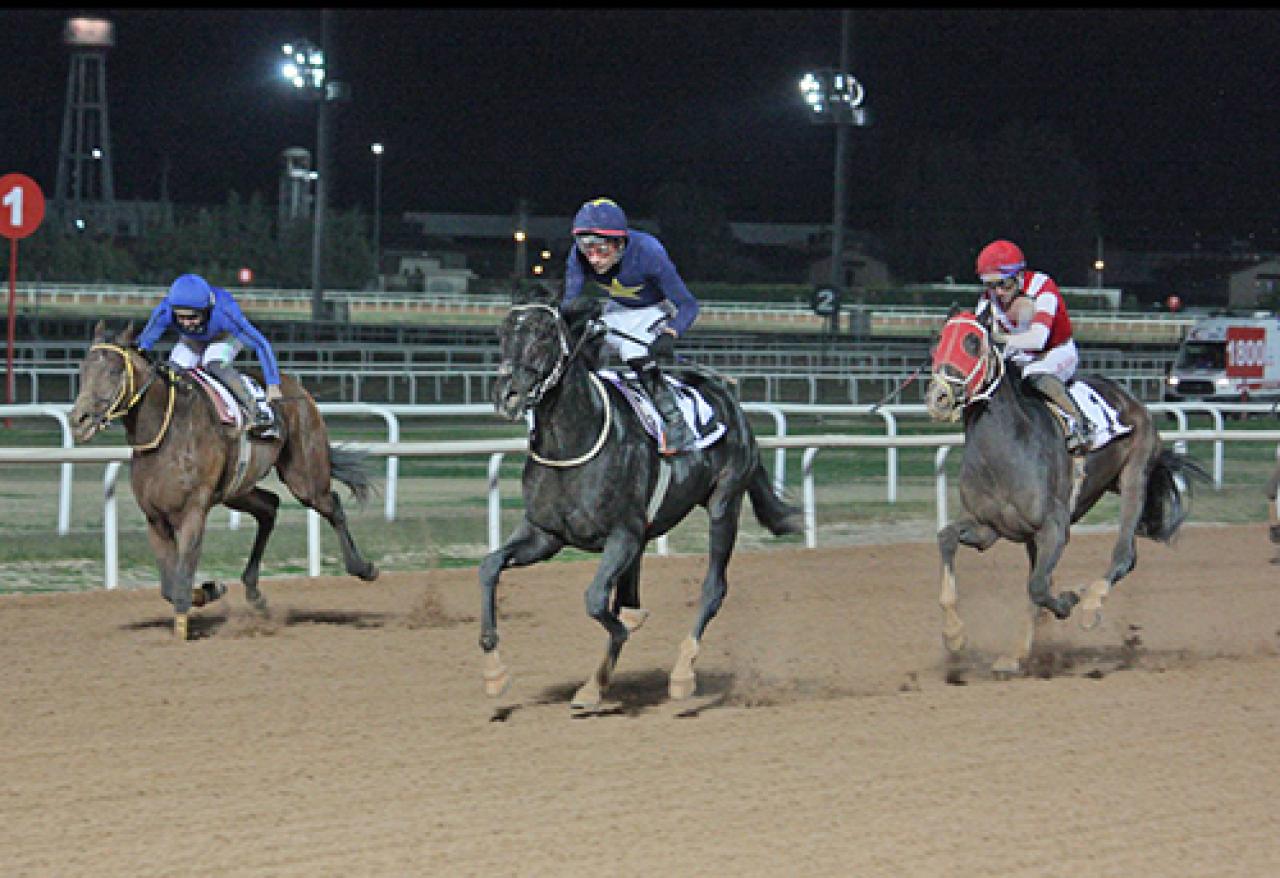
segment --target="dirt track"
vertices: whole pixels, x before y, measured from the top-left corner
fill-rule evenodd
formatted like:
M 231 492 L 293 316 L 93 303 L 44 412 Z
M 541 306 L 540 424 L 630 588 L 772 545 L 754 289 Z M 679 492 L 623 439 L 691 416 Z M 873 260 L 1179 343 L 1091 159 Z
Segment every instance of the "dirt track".
M 566 701 L 602 654 L 605 635 L 582 611 L 589 564 L 550 564 L 506 573 L 502 587 L 502 654 L 517 676 L 511 690 L 496 702 L 482 696 L 475 570 L 436 570 L 364 584 L 346 578 L 265 582 L 274 617 L 264 623 L 248 615 L 239 586 L 195 620 L 192 644 L 170 643 L 168 607 L 154 590 L 0 598 L 0 876 L 438 876 L 481 875 L 772 876 L 1275 876 L 1280 872 L 1280 582 L 1263 527 L 1190 527 L 1174 549 L 1142 541 L 1138 567 L 1109 602 L 1106 622 L 1094 633 L 1057 621 L 1045 627 L 1028 677 L 994 682 L 983 666 L 1016 635 L 1025 562 L 1018 546 L 959 555 L 961 610 L 972 635 L 971 668 L 949 672 L 941 643 L 937 554 L 931 543 L 741 553 L 733 560 L 730 596 L 704 641 L 697 697 L 677 705 L 666 698 L 666 674 L 694 612 L 701 558 L 648 558 L 643 595 L 653 615 L 623 652 L 617 681 L 598 715 L 572 719 Z M 1077 586 L 1100 573 L 1110 552 L 1109 534 L 1079 534 L 1059 567 L 1058 586 Z

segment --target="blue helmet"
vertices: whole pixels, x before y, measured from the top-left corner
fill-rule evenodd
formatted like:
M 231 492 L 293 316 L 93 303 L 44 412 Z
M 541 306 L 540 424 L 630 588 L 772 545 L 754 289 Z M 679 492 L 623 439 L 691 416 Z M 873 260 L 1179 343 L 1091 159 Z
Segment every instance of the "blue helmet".
M 573 235 L 590 234 L 613 238 L 627 237 L 627 220 L 624 212 L 613 200 L 601 197 L 590 200 L 583 204 L 574 217 L 572 231 Z
M 215 294 L 206 280 L 196 274 L 184 274 L 176 279 L 170 287 L 167 298 L 171 308 L 198 312 L 201 316 L 199 328 L 194 331 L 202 331 L 208 323 L 215 301 Z

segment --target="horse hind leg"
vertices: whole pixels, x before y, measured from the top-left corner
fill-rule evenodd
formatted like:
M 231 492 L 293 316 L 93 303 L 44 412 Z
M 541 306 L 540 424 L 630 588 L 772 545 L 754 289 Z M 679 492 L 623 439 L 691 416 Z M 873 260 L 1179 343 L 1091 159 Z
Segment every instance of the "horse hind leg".
M 355 543 L 349 529 L 344 509 L 338 494 L 332 490 L 327 474 L 322 480 L 311 478 L 307 474 L 298 472 L 296 466 L 292 464 L 279 468 L 282 479 L 298 501 L 324 518 L 334 530 L 338 538 L 346 572 L 364 581 L 375 581 L 380 574 L 376 565 L 364 558 Z
M 1080 627 L 1085 630 L 1093 630 L 1102 622 L 1104 602 L 1117 583 L 1131 572 L 1137 563 L 1136 534 L 1146 500 L 1148 481 L 1145 466 L 1136 466 L 1132 454 L 1119 479 L 1120 509 L 1117 538 L 1113 551 L 1110 565 L 1106 574 L 1088 585 L 1081 596 L 1079 622 Z
M 714 498 L 707 508 L 710 515 L 710 527 L 707 571 L 702 584 L 699 612 L 691 632 L 681 643 L 675 664 L 669 676 L 668 694 L 674 700 L 688 699 L 696 692 L 697 682 L 694 664 L 700 652 L 700 642 L 707 626 L 719 611 L 728 590 L 727 567 L 736 543 L 743 495 L 739 490 L 731 498 L 723 497 Z
M 261 561 L 268 541 L 275 527 L 280 497 L 273 492 L 260 488 L 255 488 L 247 494 L 224 501 L 226 507 L 251 514 L 257 523 L 257 530 L 250 555 L 241 576 L 247 602 L 257 612 L 265 614 L 268 608 L 266 600 L 258 588 Z

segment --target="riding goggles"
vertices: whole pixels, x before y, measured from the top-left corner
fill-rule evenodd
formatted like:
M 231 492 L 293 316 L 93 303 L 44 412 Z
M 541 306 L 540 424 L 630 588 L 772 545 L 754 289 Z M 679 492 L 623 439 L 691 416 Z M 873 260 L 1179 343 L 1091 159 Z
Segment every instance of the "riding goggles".
M 981 279 L 984 287 L 989 290 L 996 290 L 996 289 L 1008 291 L 1015 289 L 1017 284 L 1017 278 L 1012 276 L 984 275 Z
M 575 241 L 578 248 L 584 255 L 609 255 L 617 251 L 621 243 L 621 239 L 594 234 L 582 234 L 575 236 Z

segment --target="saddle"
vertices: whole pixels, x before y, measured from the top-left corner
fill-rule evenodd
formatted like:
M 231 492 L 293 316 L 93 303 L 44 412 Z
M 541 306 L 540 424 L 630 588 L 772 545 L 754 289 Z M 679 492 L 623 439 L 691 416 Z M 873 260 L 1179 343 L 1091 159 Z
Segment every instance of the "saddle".
M 695 437 L 695 447 L 701 449 L 712 445 L 726 433 L 727 427 L 719 418 L 713 408 L 696 388 L 664 373 L 663 378 L 671 389 L 686 423 Z M 635 374 L 630 371 L 624 374 L 612 370 L 600 369 L 596 373 L 600 378 L 616 387 L 632 406 L 647 433 L 655 443 L 660 442 L 663 428 L 662 418 Z
M 220 423 L 234 427 L 239 430 L 244 428 L 248 415 L 231 392 L 220 380 L 200 367 L 190 369 L 187 373 L 204 392 L 211 402 L 219 419 Z M 251 376 L 240 374 L 240 378 L 259 407 L 270 411 L 263 388 Z
M 1115 439 L 1132 431 L 1134 426 L 1121 423 L 1119 413 L 1101 394 L 1085 381 L 1073 378 L 1067 385 L 1068 391 L 1084 415 L 1093 427 L 1092 439 L 1088 451 L 1095 451 L 1105 446 Z M 1065 439 L 1075 426 L 1075 419 L 1050 400 L 1046 399 L 1045 404 L 1056 419 Z

